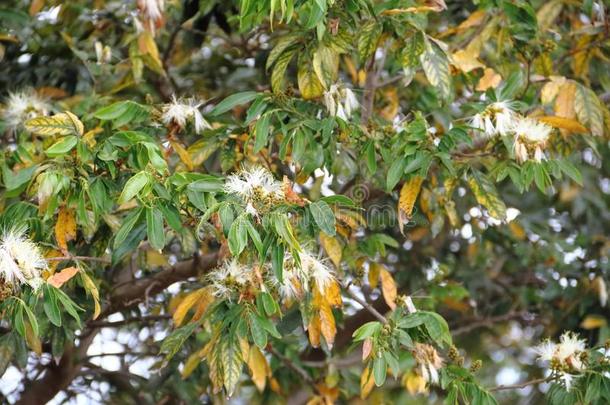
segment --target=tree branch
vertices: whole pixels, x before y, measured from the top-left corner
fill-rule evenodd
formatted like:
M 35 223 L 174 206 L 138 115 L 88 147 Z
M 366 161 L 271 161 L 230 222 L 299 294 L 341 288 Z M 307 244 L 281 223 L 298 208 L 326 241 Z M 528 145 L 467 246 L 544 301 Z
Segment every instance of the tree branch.
M 545 378 L 540 378 L 524 382 L 519 384 L 509 385 L 501 385 L 494 387 L 488 389 L 488 391 L 492 392 L 504 390 L 521 389 L 531 385 L 536 385 L 542 383 L 549 382 L 554 380 L 557 378 L 554 376 L 550 376 Z

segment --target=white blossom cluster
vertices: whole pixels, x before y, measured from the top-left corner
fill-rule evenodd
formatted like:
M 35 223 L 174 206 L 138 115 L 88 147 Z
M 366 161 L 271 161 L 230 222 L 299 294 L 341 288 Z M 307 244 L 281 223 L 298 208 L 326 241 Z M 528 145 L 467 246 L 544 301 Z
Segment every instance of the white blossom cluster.
M 8 127 L 14 131 L 21 127 L 27 120 L 40 116 L 49 114 L 51 110 L 51 106 L 33 90 L 28 90 L 26 91 L 18 92 L 9 94 L 8 98 L 4 101 L 4 107 L 2 111 L 2 118 Z
M 13 290 L 18 289 L 21 284 L 26 284 L 35 290 L 39 288 L 43 282 L 41 275 L 41 271 L 47 268 L 47 262 L 44 258 L 38 246 L 27 237 L 24 230 L 11 230 L 5 232 L 0 241 L 0 280 L 6 285 Z
M 324 92 L 324 103 L 330 115 L 340 118 L 345 121 L 349 119 L 354 111 L 360 107 L 357 99 L 352 90 L 346 87 L 336 84 L 332 84 L 328 90 Z
M 579 373 L 585 369 L 585 364 L 583 360 L 586 355 L 586 348 L 585 341 L 579 338 L 577 334 L 569 331 L 563 334 L 560 338 L 560 342 L 556 343 L 550 340 L 546 340 L 533 349 L 537 353 L 539 361 L 548 362 L 550 369 L 557 374 L 560 380 L 565 386 L 567 390 L 570 390 L 574 379 L 578 377 Z
M 174 96 L 171 102 L 162 106 L 162 113 L 161 120 L 165 125 L 176 124 L 180 129 L 184 129 L 189 122 L 192 122 L 196 133 L 198 134 L 207 129 L 212 129 L 211 125 L 206 121 L 199 110 L 199 108 L 203 103 L 193 98 L 183 99 L 178 99 Z
M 248 169 L 243 169 L 228 177 L 224 186 L 224 191 L 229 194 L 235 195 L 241 199 L 246 206 L 246 211 L 253 216 L 258 217 L 261 211 L 265 211 L 285 199 L 282 183 L 274 179 L 273 175 L 266 169 L 260 166 L 254 166 Z
M 508 101 L 499 101 L 490 104 L 483 112 L 474 115 L 470 120 L 469 125 L 477 130 L 484 138 L 490 138 L 498 135 L 503 136 L 513 135 L 513 150 L 516 160 L 521 163 L 531 159 L 537 162 L 540 162 L 545 159 L 544 149 L 552 131 L 552 127 L 544 123 L 535 120 L 531 118 L 524 117 L 514 111 L 514 106 L 512 102 Z

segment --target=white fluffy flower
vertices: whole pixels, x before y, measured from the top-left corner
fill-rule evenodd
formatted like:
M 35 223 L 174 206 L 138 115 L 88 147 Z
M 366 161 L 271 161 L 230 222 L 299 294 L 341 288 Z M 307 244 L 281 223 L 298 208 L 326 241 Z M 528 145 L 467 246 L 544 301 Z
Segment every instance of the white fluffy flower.
M 42 284 L 41 271 L 47 268 L 47 263 L 42 254 L 38 246 L 27 237 L 24 230 L 11 230 L 5 232 L 0 243 L 0 277 L 4 282 L 9 284 L 14 288 L 21 284 L 27 284 L 35 290 Z
M 21 126 L 26 120 L 43 115 L 48 115 L 51 109 L 50 105 L 33 91 L 29 90 L 23 92 L 11 93 L 5 101 L 5 103 L 2 116 L 7 125 L 14 130 Z
M 524 117 L 519 117 L 513 126 L 512 130 L 514 133 L 514 150 L 515 158 L 521 163 L 533 158 L 536 162 L 540 162 L 545 159 L 543 150 L 550 136 L 552 129 L 550 126 L 532 119 Z
M 564 384 L 567 391 L 571 391 L 570 390 L 573 384 L 573 380 L 578 377 L 572 374 L 565 372 L 560 372 L 559 375 L 560 381 Z
M 284 199 L 284 193 L 281 182 L 275 180 L 273 176 L 268 170 L 261 166 L 255 166 L 248 169 L 243 169 L 234 174 L 230 175 L 226 180 L 224 186 L 224 191 L 229 194 L 238 195 L 246 205 L 246 212 L 257 217 L 260 211 L 257 207 L 268 205 Z
M 539 345 L 534 348 L 534 350 L 538 356 L 539 360 L 544 361 L 551 361 L 555 356 L 557 349 L 557 345 L 553 342 L 547 339 Z
M 302 268 L 303 270 L 314 282 L 319 291 L 323 292 L 335 279 L 333 272 L 330 268 L 324 261 L 318 259 L 308 252 L 303 252 L 299 254 Z
M 510 133 L 516 117 L 512 103 L 509 101 L 499 101 L 489 104 L 482 113 L 475 114 L 470 120 L 468 125 L 481 131 L 484 137 L 490 138 L 498 134 L 503 136 Z
M 204 119 L 199 109 L 202 103 L 194 99 L 177 100 L 174 95 L 172 99 L 171 103 L 165 104 L 162 108 L 162 120 L 165 125 L 174 124 L 183 129 L 185 128 L 188 122 L 193 122 L 196 133 L 200 134 L 203 130 L 212 128 L 210 124 Z
M 345 121 L 346 121 L 350 118 L 352 114 L 359 106 L 358 100 L 352 90 L 346 87 L 340 87 L 337 83 L 330 86 L 329 90 L 324 92 L 324 102 L 329 114 L 329 115 L 338 117 Z
M 163 20 L 164 0 L 138 0 L 137 4 L 141 14 L 142 19 L 145 23 L 147 25 L 147 29 L 154 33 L 156 28 L 158 28 L 163 24 Z
M 418 364 L 418 371 L 425 381 L 431 384 L 439 384 L 439 371 L 443 365 L 443 361 L 434 347 L 428 344 L 416 343 L 413 351 L 413 355 Z
M 232 299 L 233 295 L 248 284 L 251 278 L 252 272 L 250 268 L 240 263 L 235 258 L 224 262 L 218 267 L 209 273 L 208 278 L 212 289 L 212 293 L 216 298 L 223 299 Z

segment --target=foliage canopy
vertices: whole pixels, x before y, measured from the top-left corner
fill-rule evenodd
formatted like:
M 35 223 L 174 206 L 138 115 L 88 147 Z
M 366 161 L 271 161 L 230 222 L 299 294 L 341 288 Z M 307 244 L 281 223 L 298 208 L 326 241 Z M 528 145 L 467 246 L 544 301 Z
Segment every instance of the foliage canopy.
M 228 396 L 254 403 L 322 404 L 367 401 L 397 403 L 495 404 L 502 403 L 604 404 L 610 402 L 610 356 L 606 282 L 609 270 L 610 118 L 610 24 L 603 1 L 439 0 L 246 0 L 219 2 L 211 0 L 69 1 L 5 1 L 0 9 L 1 173 L 0 216 L 0 391 L 8 401 L 27 404 L 78 398 L 107 403 L 223 402 Z M 119 351 L 103 351 L 108 338 Z M 22 377 L 20 384 L 10 383 L 8 375 Z

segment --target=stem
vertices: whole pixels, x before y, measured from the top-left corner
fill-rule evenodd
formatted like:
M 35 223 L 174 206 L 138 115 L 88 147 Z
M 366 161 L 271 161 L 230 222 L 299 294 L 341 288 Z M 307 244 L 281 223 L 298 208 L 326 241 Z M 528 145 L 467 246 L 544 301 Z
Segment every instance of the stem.
M 74 261 L 78 260 L 87 261 L 99 262 L 109 264 L 112 262 L 108 259 L 99 257 L 83 256 L 63 256 L 61 257 L 54 257 L 48 258 L 45 260 L 50 261 Z
M 521 389 L 529 386 L 552 381 L 556 379 L 555 375 L 544 378 L 540 378 L 524 382 L 519 384 L 507 385 L 501 385 L 494 387 L 488 389 L 489 392 L 501 391 L 502 390 Z
M 381 322 L 385 324 L 387 323 L 387 318 L 376 310 L 375 308 L 349 290 L 349 285 L 343 287 L 347 295 L 359 304 Z
M 282 361 L 287 367 L 291 369 L 295 372 L 307 383 L 311 385 L 315 390 L 315 385 L 314 381 L 310 375 L 305 370 L 285 356 L 281 353 L 274 349 L 270 344 L 267 348 L 268 351 Z

